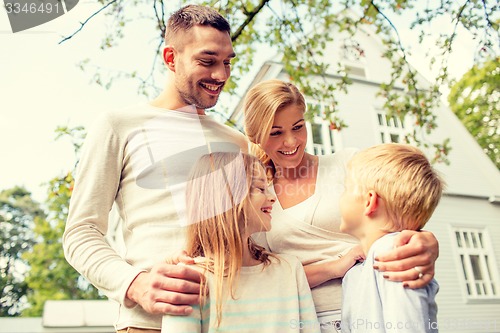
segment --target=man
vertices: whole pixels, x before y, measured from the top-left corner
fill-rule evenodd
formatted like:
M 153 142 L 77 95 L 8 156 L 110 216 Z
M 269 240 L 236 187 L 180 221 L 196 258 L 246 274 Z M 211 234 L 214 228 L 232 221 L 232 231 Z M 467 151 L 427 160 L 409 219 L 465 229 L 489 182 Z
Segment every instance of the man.
M 183 248 L 184 238 L 182 230 L 185 180 L 190 167 L 199 155 L 217 150 L 246 151 L 247 141 L 243 134 L 215 121 L 205 114 L 205 109 L 214 106 L 230 74 L 231 61 L 235 56 L 230 37 L 230 27 L 227 21 L 213 9 L 200 6 L 187 6 L 174 13 L 168 21 L 163 57 L 168 70 L 168 80 L 162 93 L 147 105 L 141 105 L 117 112 L 107 113 L 97 120 L 87 137 L 79 164 L 63 243 L 67 260 L 94 285 L 109 297 L 122 303 L 116 330 L 129 328 L 160 329 L 162 313 L 185 314 L 192 312 L 190 305 L 198 302 L 200 273 L 186 267 L 166 263 L 165 258 L 170 257 Z M 108 215 L 115 200 L 117 205 L 123 229 L 125 251 L 121 256 L 105 242 L 104 236 L 108 227 Z
M 168 79 L 162 93 L 150 103 L 115 112 L 106 113 L 97 120 L 86 138 L 78 168 L 63 243 L 67 261 L 108 297 L 122 304 L 116 326 L 118 332 L 156 332 L 160 331 L 162 314 L 186 315 L 192 311 L 191 305 L 198 303 L 200 274 L 188 267 L 175 264 L 181 261 L 190 263 L 192 259 L 178 254 L 184 245 L 184 190 L 188 172 L 198 157 L 211 151 L 247 151 L 247 141 L 242 134 L 215 121 L 205 114 L 205 109 L 214 106 L 230 74 L 230 64 L 235 55 L 231 41 L 229 23 L 213 9 L 190 4 L 176 12 L 168 19 L 163 58 L 168 70 Z M 399 274 L 398 279 L 413 279 L 414 266 L 424 266 L 427 275 L 433 275 L 433 264 L 437 256 L 437 243 L 432 236 L 410 238 L 417 246 L 405 247 L 385 259 L 407 258 L 418 253 L 420 257 L 406 259 L 405 263 L 380 263 L 388 269 L 408 271 Z M 124 243 L 123 253 L 119 253 L 106 242 L 105 237 L 108 227 L 108 215 L 114 203 L 118 206 Z M 424 253 L 428 248 L 435 253 Z

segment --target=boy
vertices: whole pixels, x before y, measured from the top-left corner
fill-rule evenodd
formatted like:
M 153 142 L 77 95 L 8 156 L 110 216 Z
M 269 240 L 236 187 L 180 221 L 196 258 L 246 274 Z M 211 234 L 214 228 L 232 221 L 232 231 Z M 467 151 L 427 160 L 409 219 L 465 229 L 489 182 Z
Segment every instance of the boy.
M 349 163 L 345 186 L 345 191 L 340 200 L 342 219 L 340 230 L 358 238 L 366 256 L 365 262 L 356 265 L 348 271 L 343 281 L 342 332 L 437 332 L 437 324 L 436 320 L 437 308 L 434 298 L 438 290 L 438 283 L 434 280 L 424 288 L 412 290 L 397 282 L 388 281 L 384 273 L 373 269 L 374 262 L 379 254 L 392 249 L 394 236 L 403 229 L 420 230 L 430 218 L 440 199 L 444 184 L 423 153 L 418 149 L 409 145 L 391 143 L 374 146 L 356 154 Z M 421 268 L 415 267 L 420 279 L 423 275 Z

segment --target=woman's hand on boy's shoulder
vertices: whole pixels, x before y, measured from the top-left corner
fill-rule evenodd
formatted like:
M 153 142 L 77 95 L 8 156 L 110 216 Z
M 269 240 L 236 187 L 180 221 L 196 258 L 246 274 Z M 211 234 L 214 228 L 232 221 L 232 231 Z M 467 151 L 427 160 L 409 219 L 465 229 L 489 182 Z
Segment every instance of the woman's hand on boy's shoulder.
M 375 261 L 374 268 L 379 270 L 385 272 L 384 277 L 391 281 L 402 281 L 404 287 L 414 289 L 424 287 L 430 283 L 434 276 L 435 272 L 435 263 L 439 254 L 439 245 L 437 239 L 431 232 L 425 231 L 415 231 L 405 230 L 395 237 L 394 249 L 386 253 L 376 256 Z

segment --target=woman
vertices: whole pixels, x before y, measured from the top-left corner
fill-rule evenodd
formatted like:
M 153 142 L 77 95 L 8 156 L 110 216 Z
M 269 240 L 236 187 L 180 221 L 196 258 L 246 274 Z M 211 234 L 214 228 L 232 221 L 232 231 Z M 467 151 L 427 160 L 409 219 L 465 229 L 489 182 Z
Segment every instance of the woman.
M 246 134 L 253 145 L 252 152 L 257 155 L 266 166 L 268 175 L 272 181 L 271 189 L 276 195 L 277 199 L 273 211 L 273 229 L 264 236 L 271 252 L 296 255 L 303 264 L 311 289 L 322 332 L 335 332 L 340 329 L 341 278 L 350 267 L 363 256 L 354 238 L 339 231 L 340 222 L 339 199 L 344 189 L 343 185 L 347 161 L 355 154 L 355 150 L 349 149 L 325 156 L 316 156 L 305 152 L 307 137 L 304 115 L 306 108 L 304 97 L 293 84 L 277 80 L 268 80 L 260 83 L 251 88 L 246 97 L 244 105 Z M 380 259 L 402 259 L 397 262 L 379 263 L 381 269 L 396 271 L 385 274 L 390 280 L 405 281 L 405 287 L 420 287 L 428 283 L 434 275 L 434 263 L 437 257 L 438 246 L 434 236 L 427 232 L 416 233 L 406 232 L 397 245 L 408 244 Z M 418 270 L 423 270 L 426 274 L 420 276 Z

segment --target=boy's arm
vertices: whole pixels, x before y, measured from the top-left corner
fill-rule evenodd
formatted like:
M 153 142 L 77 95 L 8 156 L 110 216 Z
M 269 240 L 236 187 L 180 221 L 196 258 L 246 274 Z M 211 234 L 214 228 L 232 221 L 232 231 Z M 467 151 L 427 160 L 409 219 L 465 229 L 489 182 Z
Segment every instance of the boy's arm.
M 437 332 L 436 314 L 437 310 L 435 298 L 438 288 L 437 282 L 434 279 L 426 288 L 414 289 L 408 289 L 403 287 L 401 283 L 389 281 L 380 276 L 378 283 L 381 300 L 382 316 L 386 332 L 424 333 Z
M 435 263 L 439 254 L 439 245 L 437 240 L 431 232 L 425 231 L 415 231 L 403 230 L 395 239 L 395 249 L 386 253 L 377 256 L 374 268 L 384 273 L 388 280 L 393 281 L 402 281 L 404 286 L 412 289 L 421 288 L 429 284 L 434 276 Z M 423 275 L 419 278 L 419 271 L 414 267 L 418 267 L 422 271 Z

